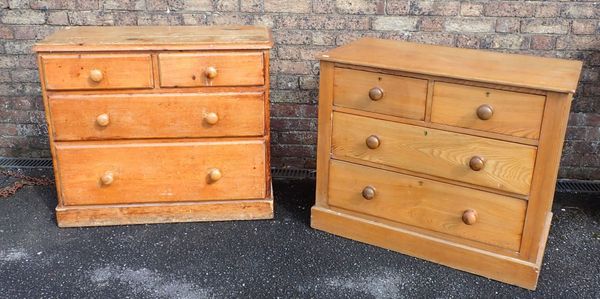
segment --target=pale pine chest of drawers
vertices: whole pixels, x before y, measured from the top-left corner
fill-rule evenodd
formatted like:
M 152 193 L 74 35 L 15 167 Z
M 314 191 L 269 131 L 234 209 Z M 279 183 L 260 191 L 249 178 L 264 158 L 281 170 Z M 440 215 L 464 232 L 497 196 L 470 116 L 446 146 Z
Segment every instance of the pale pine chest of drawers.
M 269 155 L 269 50 L 272 44 L 269 30 L 261 27 L 75 27 L 57 32 L 35 46 L 37 52 L 58 194 L 57 221 L 60 227 L 221 220 L 267 219 L 273 216 Z
M 533 290 L 536 286 L 550 224 L 553 195 L 572 95 L 576 88 L 581 68 L 580 62 L 372 39 L 363 39 L 321 55 L 316 203 L 312 210 L 312 227 L 345 237 L 404 253 Z

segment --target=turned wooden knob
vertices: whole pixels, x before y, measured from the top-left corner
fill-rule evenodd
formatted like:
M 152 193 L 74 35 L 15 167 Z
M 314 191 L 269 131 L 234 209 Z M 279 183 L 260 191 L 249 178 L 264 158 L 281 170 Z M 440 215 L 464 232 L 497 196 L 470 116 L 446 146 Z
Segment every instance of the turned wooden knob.
M 97 83 L 101 81 L 103 78 L 103 74 L 101 70 L 97 69 L 91 69 L 89 75 L 90 80 Z
M 485 165 L 485 159 L 479 156 L 475 156 L 471 158 L 469 162 L 469 166 L 472 170 L 477 171 L 479 171 L 483 169 Z
M 221 171 L 219 169 L 215 168 L 209 171 L 208 177 L 210 181 L 211 182 L 215 182 L 221 179 L 222 175 Z
M 462 221 L 466 224 L 468 225 L 472 225 L 476 223 L 478 215 L 476 211 L 472 209 L 471 209 L 464 211 L 464 212 L 462 216 Z
M 367 186 L 363 189 L 362 194 L 363 198 L 370 200 L 374 198 L 376 194 L 376 191 L 374 187 L 370 186 Z
M 384 94 L 382 89 L 378 87 L 375 87 L 369 90 L 369 96 L 371 100 L 375 101 L 379 100 L 383 98 Z
M 114 176 L 112 172 L 108 171 L 107 171 L 100 178 L 103 185 L 111 185 L 114 180 Z
M 373 135 L 372 135 L 368 137 L 367 136 L 366 143 L 367 147 L 371 149 L 375 149 L 379 147 L 380 145 L 380 140 L 377 136 Z
M 217 67 L 212 66 L 210 66 L 206 68 L 205 73 L 207 78 L 209 79 L 213 79 L 218 76 L 218 72 L 216 68 Z
M 211 125 L 215 125 L 218 122 L 219 118 L 217 113 L 213 112 L 210 112 L 206 114 L 204 118 L 207 123 Z
M 494 111 L 492 106 L 488 104 L 484 104 L 478 107 L 476 112 L 479 119 L 484 120 L 489 120 L 493 115 Z
M 96 117 L 96 123 L 100 126 L 104 127 L 108 125 L 110 122 L 110 120 L 109 115 L 104 113 L 105 114 L 101 114 Z

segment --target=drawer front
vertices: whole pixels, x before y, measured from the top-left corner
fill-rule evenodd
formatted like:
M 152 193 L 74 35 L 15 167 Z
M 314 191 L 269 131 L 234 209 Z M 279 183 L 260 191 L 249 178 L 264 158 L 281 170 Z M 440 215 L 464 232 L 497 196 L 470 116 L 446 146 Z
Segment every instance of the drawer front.
M 535 147 L 461 134 L 357 116 L 334 112 L 333 119 L 332 151 L 335 156 L 342 158 L 347 157 L 359 159 L 459 181 L 521 194 L 528 194 L 529 192 L 536 152 Z
M 427 94 L 427 80 L 404 77 L 363 71 L 340 68 L 336 68 L 334 75 L 334 105 L 407 118 L 420 120 L 424 120 Z
M 402 223 L 438 232 L 518 251 L 520 244 L 527 202 L 518 199 L 448 184 L 340 161 L 331 160 L 328 200 L 329 205 Z
M 45 80 L 45 85 L 48 90 L 100 89 L 150 88 L 153 88 L 152 65 L 150 54 L 82 54 L 76 55 L 43 55 L 42 58 Z
M 214 86 L 251 86 L 264 84 L 264 69 L 263 56 L 262 52 L 242 53 L 229 52 L 223 53 L 206 52 L 208 53 L 167 53 L 159 54 L 160 78 L 160 85 L 163 87 L 191 87 Z
M 79 144 L 56 143 L 56 154 L 64 205 L 81 205 L 135 203 L 221 200 L 265 198 L 265 144 L 263 140 L 256 141 L 219 142 L 118 143 L 108 144 L 95 143 Z
M 448 83 L 435 82 L 432 105 L 431 122 L 466 128 L 503 134 L 532 139 L 538 139 L 542 120 L 545 101 L 544 96 L 461 85 Z
M 134 138 L 218 137 L 225 136 L 264 136 L 265 105 L 263 93 L 194 93 L 190 94 L 163 94 L 113 95 L 55 95 L 48 97 L 55 139 L 62 140 L 117 139 Z

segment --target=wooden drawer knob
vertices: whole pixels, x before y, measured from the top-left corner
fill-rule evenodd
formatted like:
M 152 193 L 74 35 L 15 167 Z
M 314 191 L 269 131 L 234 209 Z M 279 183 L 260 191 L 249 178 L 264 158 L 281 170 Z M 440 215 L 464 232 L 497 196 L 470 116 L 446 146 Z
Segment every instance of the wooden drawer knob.
M 377 136 L 373 135 L 371 135 L 366 139 L 366 143 L 367 147 L 371 149 L 375 149 L 379 147 L 380 145 L 380 140 Z
M 210 182 L 212 183 L 217 181 L 221 179 L 222 175 L 221 171 L 219 169 L 215 168 L 209 171 L 208 177 Z
M 363 189 L 362 194 L 363 198 L 368 199 L 366 200 L 371 200 L 375 197 L 376 193 L 376 192 L 375 188 L 371 186 L 368 186 Z
M 369 96 L 371 100 L 375 101 L 379 100 L 383 98 L 384 94 L 382 89 L 378 87 L 375 87 L 369 90 Z
M 206 68 L 205 73 L 207 78 L 209 79 L 213 79 L 218 76 L 218 72 L 216 68 L 217 67 L 212 66 L 210 66 Z
M 97 69 L 91 69 L 89 75 L 90 80 L 97 83 L 103 80 L 103 74 L 101 70 Z
M 472 209 L 471 209 L 464 211 L 464 212 L 462 216 L 462 221 L 466 224 L 468 225 L 472 225 L 476 223 L 478 215 L 476 211 Z
M 108 171 L 107 171 L 100 178 L 103 185 L 108 185 L 112 184 L 114 180 L 114 176 L 112 172 Z
M 471 158 L 469 162 L 469 166 L 472 170 L 477 171 L 479 171 L 483 169 L 485 165 L 485 159 L 479 156 L 475 156 Z
M 211 125 L 215 125 L 219 120 L 218 114 L 214 112 L 210 112 L 206 114 L 204 118 L 207 123 Z
M 108 114 L 101 114 L 96 117 L 96 122 L 99 126 L 106 127 L 110 122 L 110 118 Z
M 489 120 L 493 115 L 494 111 L 492 106 L 488 104 L 484 104 L 478 107 L 476 112 L 479 119 L 484 120 Z

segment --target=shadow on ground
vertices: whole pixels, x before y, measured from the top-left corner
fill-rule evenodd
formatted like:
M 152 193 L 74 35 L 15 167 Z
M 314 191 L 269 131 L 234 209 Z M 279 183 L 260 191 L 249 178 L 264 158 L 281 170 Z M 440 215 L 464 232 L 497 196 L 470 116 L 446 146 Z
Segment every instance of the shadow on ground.
M 276 181 L 274 187 L 276 198 L 276 216 L 274 220 L 257 221 L 167 224 L 90 228 L 58 229 L 52 212 L 57 200 L 52 187 L 27 187 L 14 196 L 0 201 L 0 296 L 10 298 L 67 298 L 74 297 L 115 298 L 133 297 L 170 298 L 209 298 L 213 297 L 258 298 L 283 297 L 342 298 L 465 297 L 581 297 L 598 298 L 600 294 L 600 198 L 580 195 L 557 194 L 554 208 L 555 216 L 537 291 L 532 292 L 386 250 L 345 239 L 309 228 L 310 207 L 314 200 L 314 181 Z

